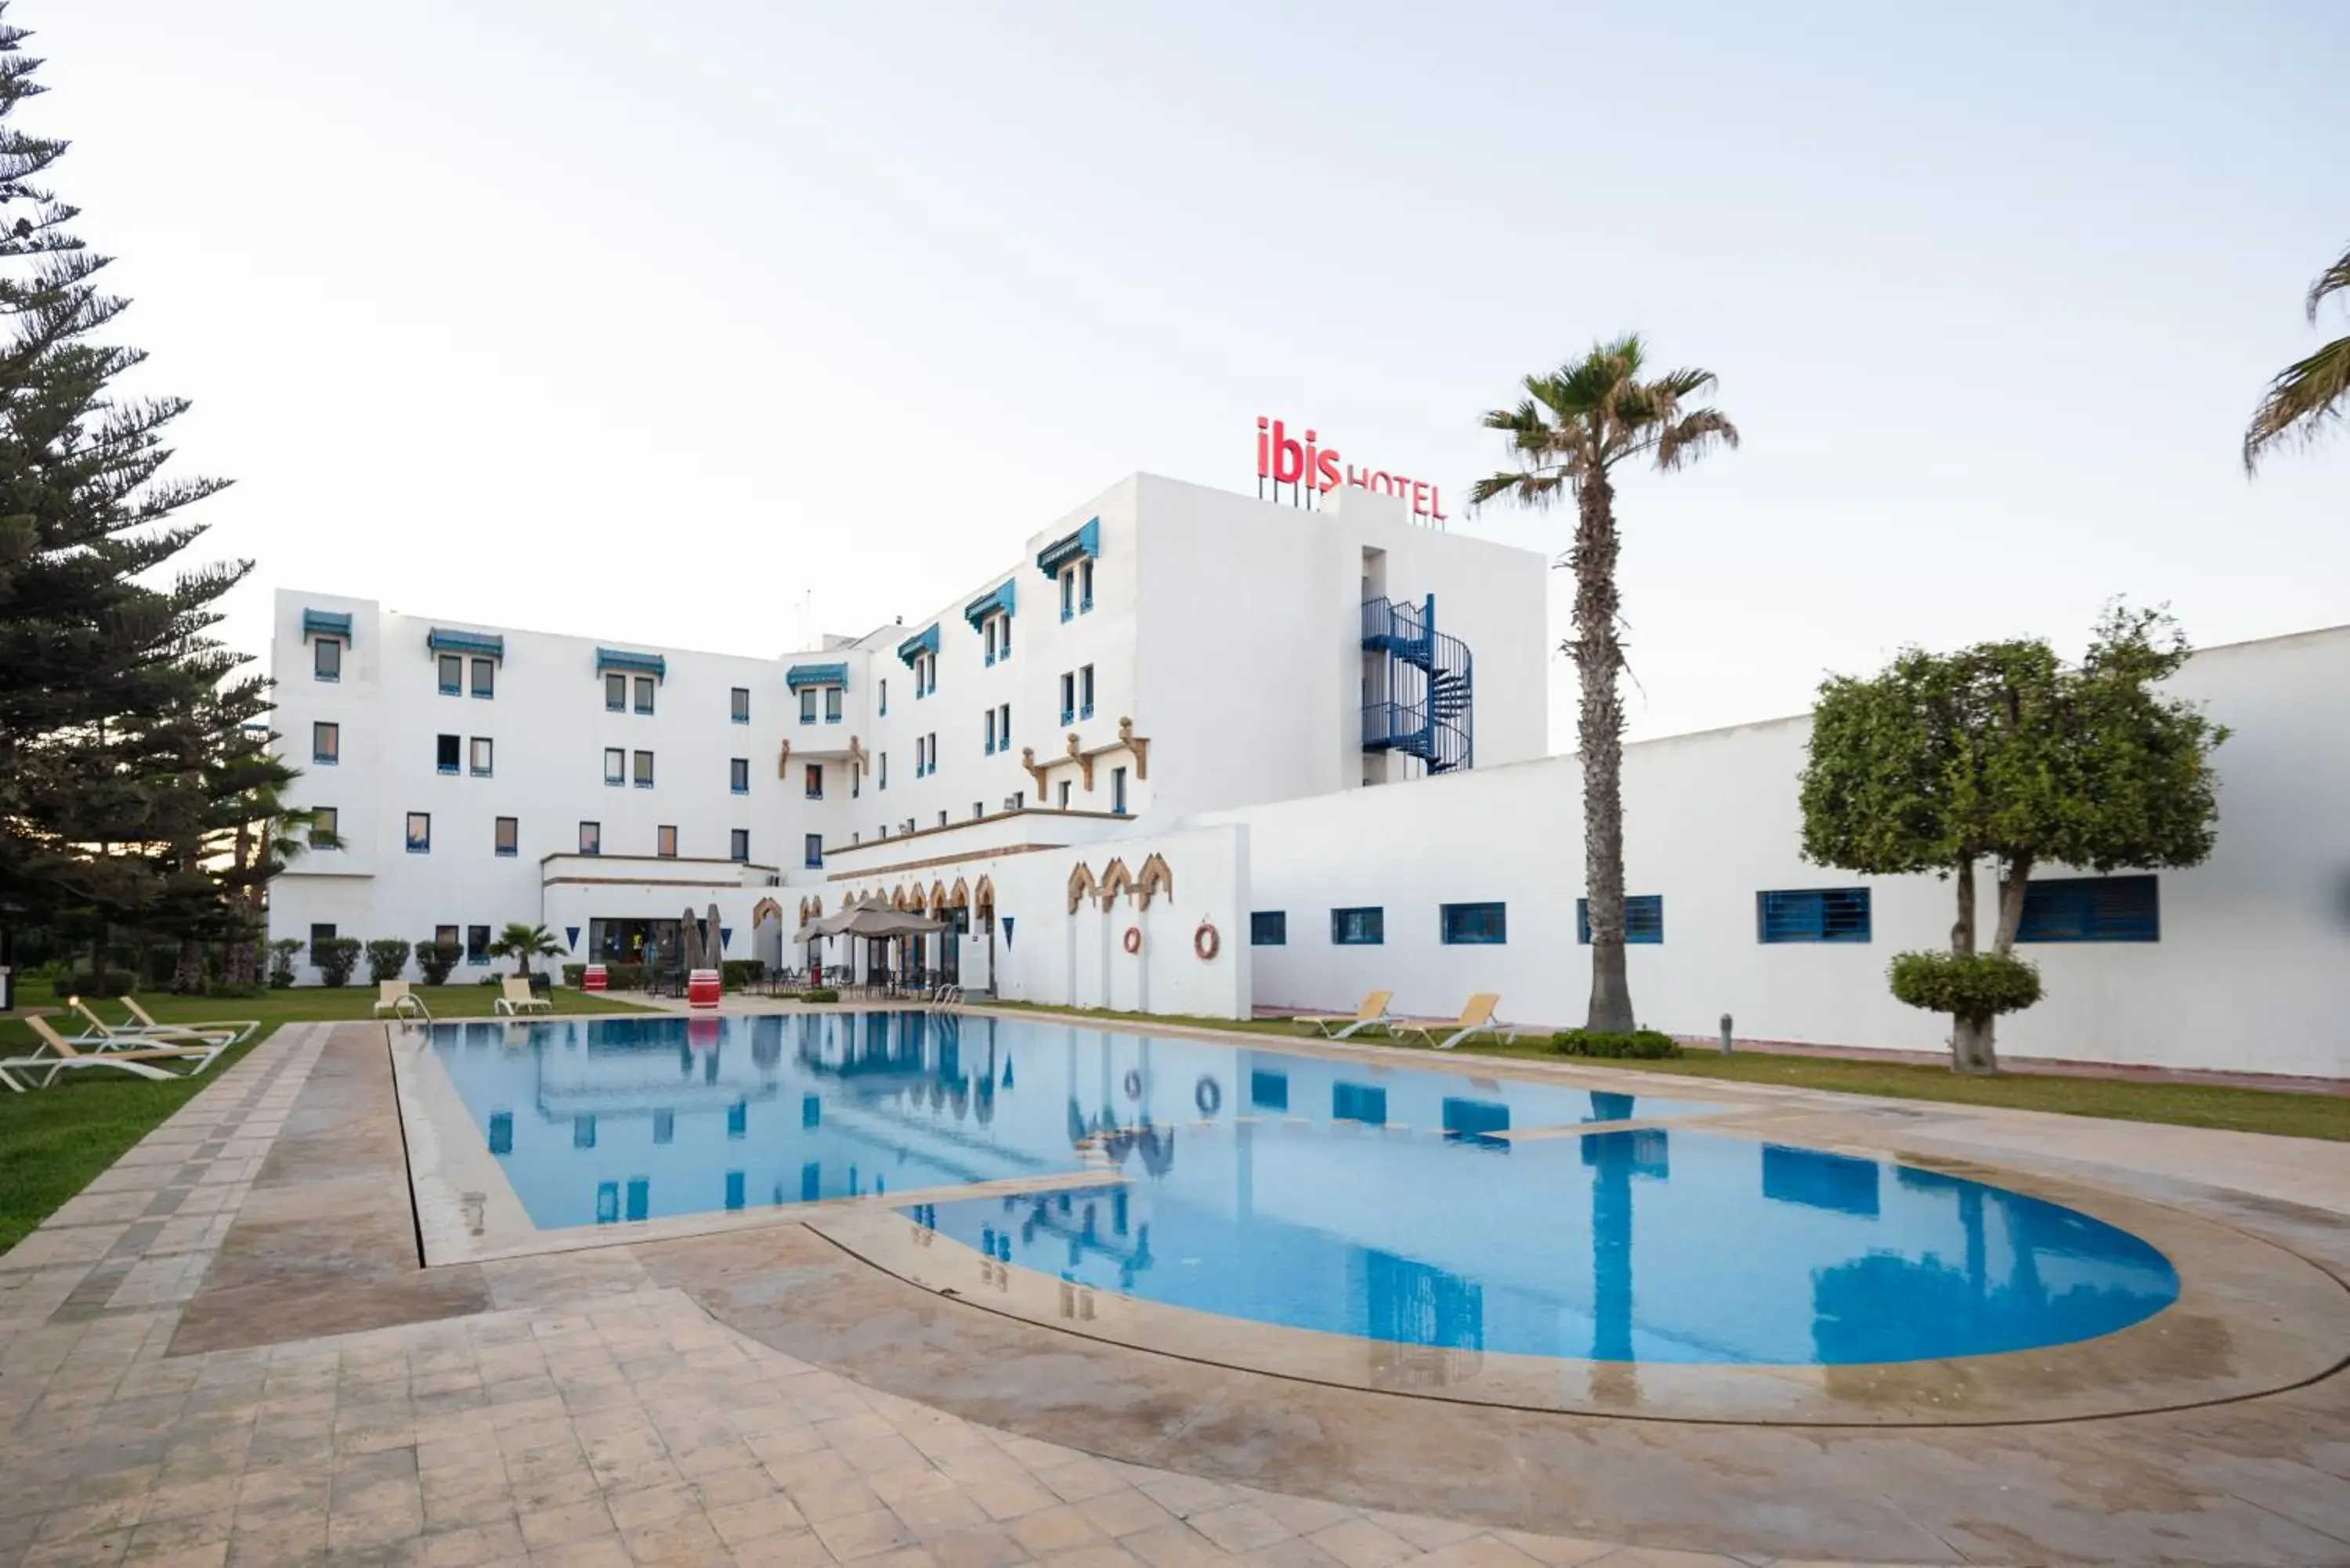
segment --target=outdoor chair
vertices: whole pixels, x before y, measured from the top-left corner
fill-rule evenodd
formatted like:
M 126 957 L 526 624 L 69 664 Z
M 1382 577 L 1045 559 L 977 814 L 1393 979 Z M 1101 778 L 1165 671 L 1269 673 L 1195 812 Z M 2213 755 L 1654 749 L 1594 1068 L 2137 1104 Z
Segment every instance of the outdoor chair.
M 185 1045 L 112 1046 L 87 1037 L 75 1041 L 63 1035 L 42 1015 L 28 1015 L 25 1021 L 38 1038 L 31 1053 L 16 1054 L 0 1061 L 0 1083 L 15 1093 L 49 1085 L 61 1072 L 101 1066 L 149 1080 L 167 1081 L 183 1075 L 168 1071 L 160 1064 L 170 1063 L 184 1067 L 188 1075 L 203 1071 L 225 1045 Z M 85 1045 L 97 1045 L 100 1048 L 85 1052 Z
M 532 1012 L 553 1012 L 551 1000 L 533 993 L 527 981 L 520 977 L 505 977 L 501 983 L 502 994 L 494 1002 L 494 1013 L 513 1016 Z
M 1378 990 L 1367 993 L 1354 1015 L 1305 1015 L 1291 1017 L 1289 1023 L 1314 1025 L 1319 1033 L 1336 1039 L 1346 1039 L 1361 1030 L 1376 1025 L 1388 1026 L 1395 1023 L 1388 1009 L 1393 994 L 1391 991 Z
M 101 1050 L 150 1045 L 208 1048 L 234 1044 L 243 1035 L 235 1025 L 167 1025 L 157 1023 L 116 1025 L 106 1023 L 82 999 L 71 998 L 68 1005 L 88 1023 L 88 1032 L 78 1038 L 82 1044 L 96 1044 Z
M 242 1041 L 261 1026 L 261 1020 L 255 1019 L 241 1020 L 206 1020 L 195 1026 L 201 1033 L 233 1032 L 232 1044 Z M 125 996 L 120 999 L 139 1027 L 151 1032 L 171 1033 L 174 1027 L 159 1023 L 134 997 Z
M 1460 1017 L 1450 1025 L 1453 1032 L 1440 1041 L 1435 1038 L 1435 1031 L 1448 1026 L 1442 1020 L 1405 1025 L 1396 1030 L 1396 1038 L 1400 1040 L 1418 1035 L 1438 1050 L 1449 1050 L 1476 1034 L 1492 1034 L 1498 1044 L 1513 1041 L 1515 1033 L 1494 1022 L 1494 1012 L 1499 1002 L 1498 993 L 1476 993 L 1471 996 Z
M 409 982 L 401 980 L 379 981 L 379 996 L 372 1005 L 372 1015 L 376 1017 L 390 1016 L 394 1018 L 419 1017 L 431 1023 L 431 1013 L 423 1000 L 413 992 Z

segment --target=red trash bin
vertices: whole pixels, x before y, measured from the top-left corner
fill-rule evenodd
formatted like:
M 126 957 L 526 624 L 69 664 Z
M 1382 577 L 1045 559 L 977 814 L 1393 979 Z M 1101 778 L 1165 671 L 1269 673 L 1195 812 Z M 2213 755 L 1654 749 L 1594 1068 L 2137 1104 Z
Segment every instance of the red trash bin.
M 721 976 L 719 971 L 712 969 L 698 969 L 691 971 L 689 979 L 688 998 L 690 1007 L 714 1009 L 719 1006 L 721 992 Z
M 582 989 L 587 992 L 601 992 L 608 991 L 608 966 L 601 963 L 593 963 L 586 966 L 583 977 Z

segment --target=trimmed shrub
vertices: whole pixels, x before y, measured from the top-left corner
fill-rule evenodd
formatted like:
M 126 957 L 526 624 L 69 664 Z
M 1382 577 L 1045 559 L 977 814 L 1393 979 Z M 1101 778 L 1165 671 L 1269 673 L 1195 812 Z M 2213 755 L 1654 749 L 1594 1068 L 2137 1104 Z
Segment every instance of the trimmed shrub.
M 362 944 L 358 939 L 338 937 L 312 943 L 313 961 L 320 971 L 322 985 L 334 988 L 348 986 L 362 950 Z
M 1627 1033 L 1572 1029 L 1557 1033 L 1553 1038 L 1554 1047 L 1564 1054 L 1598 1058 L 1653 1060 L 1679 1058 L 1683 1050 L 1671 1036 L 1656 1030 L 1638 1029 Z
M 726 990 L 740 990 L 754 984 L 764 978 L 766 967 L 763 960 L 728 960 L 722 962 L 722 987 Z
M 1980 1022 L 2003 1013 L 2029 1008 L 2042 998 L 2042 983 L 2037 969 L 2028 961 L 1998 953 L 1962 955 L 1942 950 L 1898 953 L 1892 961 L 1888 971 L 1892 992 L 1904 1003 L 1927 1011 Z
M 100 997 L 112 998 L 136 994 L 139 990 L 139 976 L 128 967 L 108 970 L 102 979 L 94 977 L 88 968 L 65 971 L 55 977 L 53 983 L 57 994 L 60 996 Z
M 838 991 L 832 988 L 817 988 L 802 992 L 797 1000 L 810 1003 L 832 1003 L 840 1001 Z
M 577 989 L 583 984 L 587 964 L 575 962 L 560 965 L 563 984 L 569 988 Z
M 295 984 L 294 962 L 304 945 L 298 939 L 274 939 L 268 945 L 271 953 L 268 983 L 272 989 L 287 989 Z
M 447 983 L 450 974 L 462 956 L 462 950 L 457 943 L 428 940 L 417 942 L 413 948 L 414 956 L 426 983 L 434 987 Z
M 406 968 L 411 950 L 411 944 L 403 939 L 375 939 L 367 942 L 365 951 L 370 981 L 378 983 L 400 978 Z

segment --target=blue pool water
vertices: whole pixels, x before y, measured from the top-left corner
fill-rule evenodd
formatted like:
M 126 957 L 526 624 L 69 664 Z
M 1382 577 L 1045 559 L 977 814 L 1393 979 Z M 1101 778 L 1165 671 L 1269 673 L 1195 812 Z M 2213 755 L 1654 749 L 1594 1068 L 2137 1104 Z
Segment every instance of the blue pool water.
M 435 1050 L 536 1225 L 547 1229 L 864 1195 L 923 1194 L 909 1214 L 1005 1262 L 1156 1302 L 1252 1320 L 1432 1347 L 1628 1361 L 1814 1365 L 1897 1361 L 2062 1345 L 2127 1327 L 2174 1301 L 2178 1280 L 2162 1253 L 2130 1233 L 2048 1201 L 1919 1169 L 1676 1127 L 1606 1130 L 1608 1123 L 1701 1115 L 1719 1106 L 996 1018 L 879 1012 L 727 1019 L 619 1018 L 435 1027 Z M 1006 1178 L 1084 1172 L 1103 1179 L 1043 1194 L 962 1199 L 941 1189 Z

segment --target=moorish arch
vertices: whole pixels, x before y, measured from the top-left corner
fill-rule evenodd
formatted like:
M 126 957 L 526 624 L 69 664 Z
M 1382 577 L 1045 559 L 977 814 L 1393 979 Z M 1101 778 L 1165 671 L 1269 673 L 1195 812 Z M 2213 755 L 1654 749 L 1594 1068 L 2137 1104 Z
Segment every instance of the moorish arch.
M 752 912 L 752 920 L 754 928 L 771 918 L 778 921 L 782 919 L 783 911 L 779 902 L 772 897 L 762 898 L 755 905 Z
M 947 907 L 951 909 L 967 908 L 971 905 L 970 890 L 964 879 L 959 877 L 948 893 Z
M 1171 899 L 1174 891 L 1170 869 L 1160 855 L 1154 853 L 1147 857 L 1135 879 L 1133 896 L 1138 908 L 1147 909 L 1154 894 L 1164 894 Z
M 1117 897 L 1130 890 L 1134 884 L 1132 875 L 1121 858 L 1114 857 L 1103 873 L 1097 889 L 1101 906 L 1106 910 L 1111 908 Z
M 926 911 L 933 919 L 941 917 L 948 907 L 947 890 L 942 881 L 934 879 L 928 897 Z
M 974 909 L 983 916 L 992 916 L 994 910 L 995 896 L 992 879 L 989 876 L 983 875 L 974 887 L 972 897 Z
M 1068 913 L 1074 914 L 1083 902 L 1096 891 L 1097 884 L 1088 867 L 1081 859 L 1072 869 L 1067 885 Z

